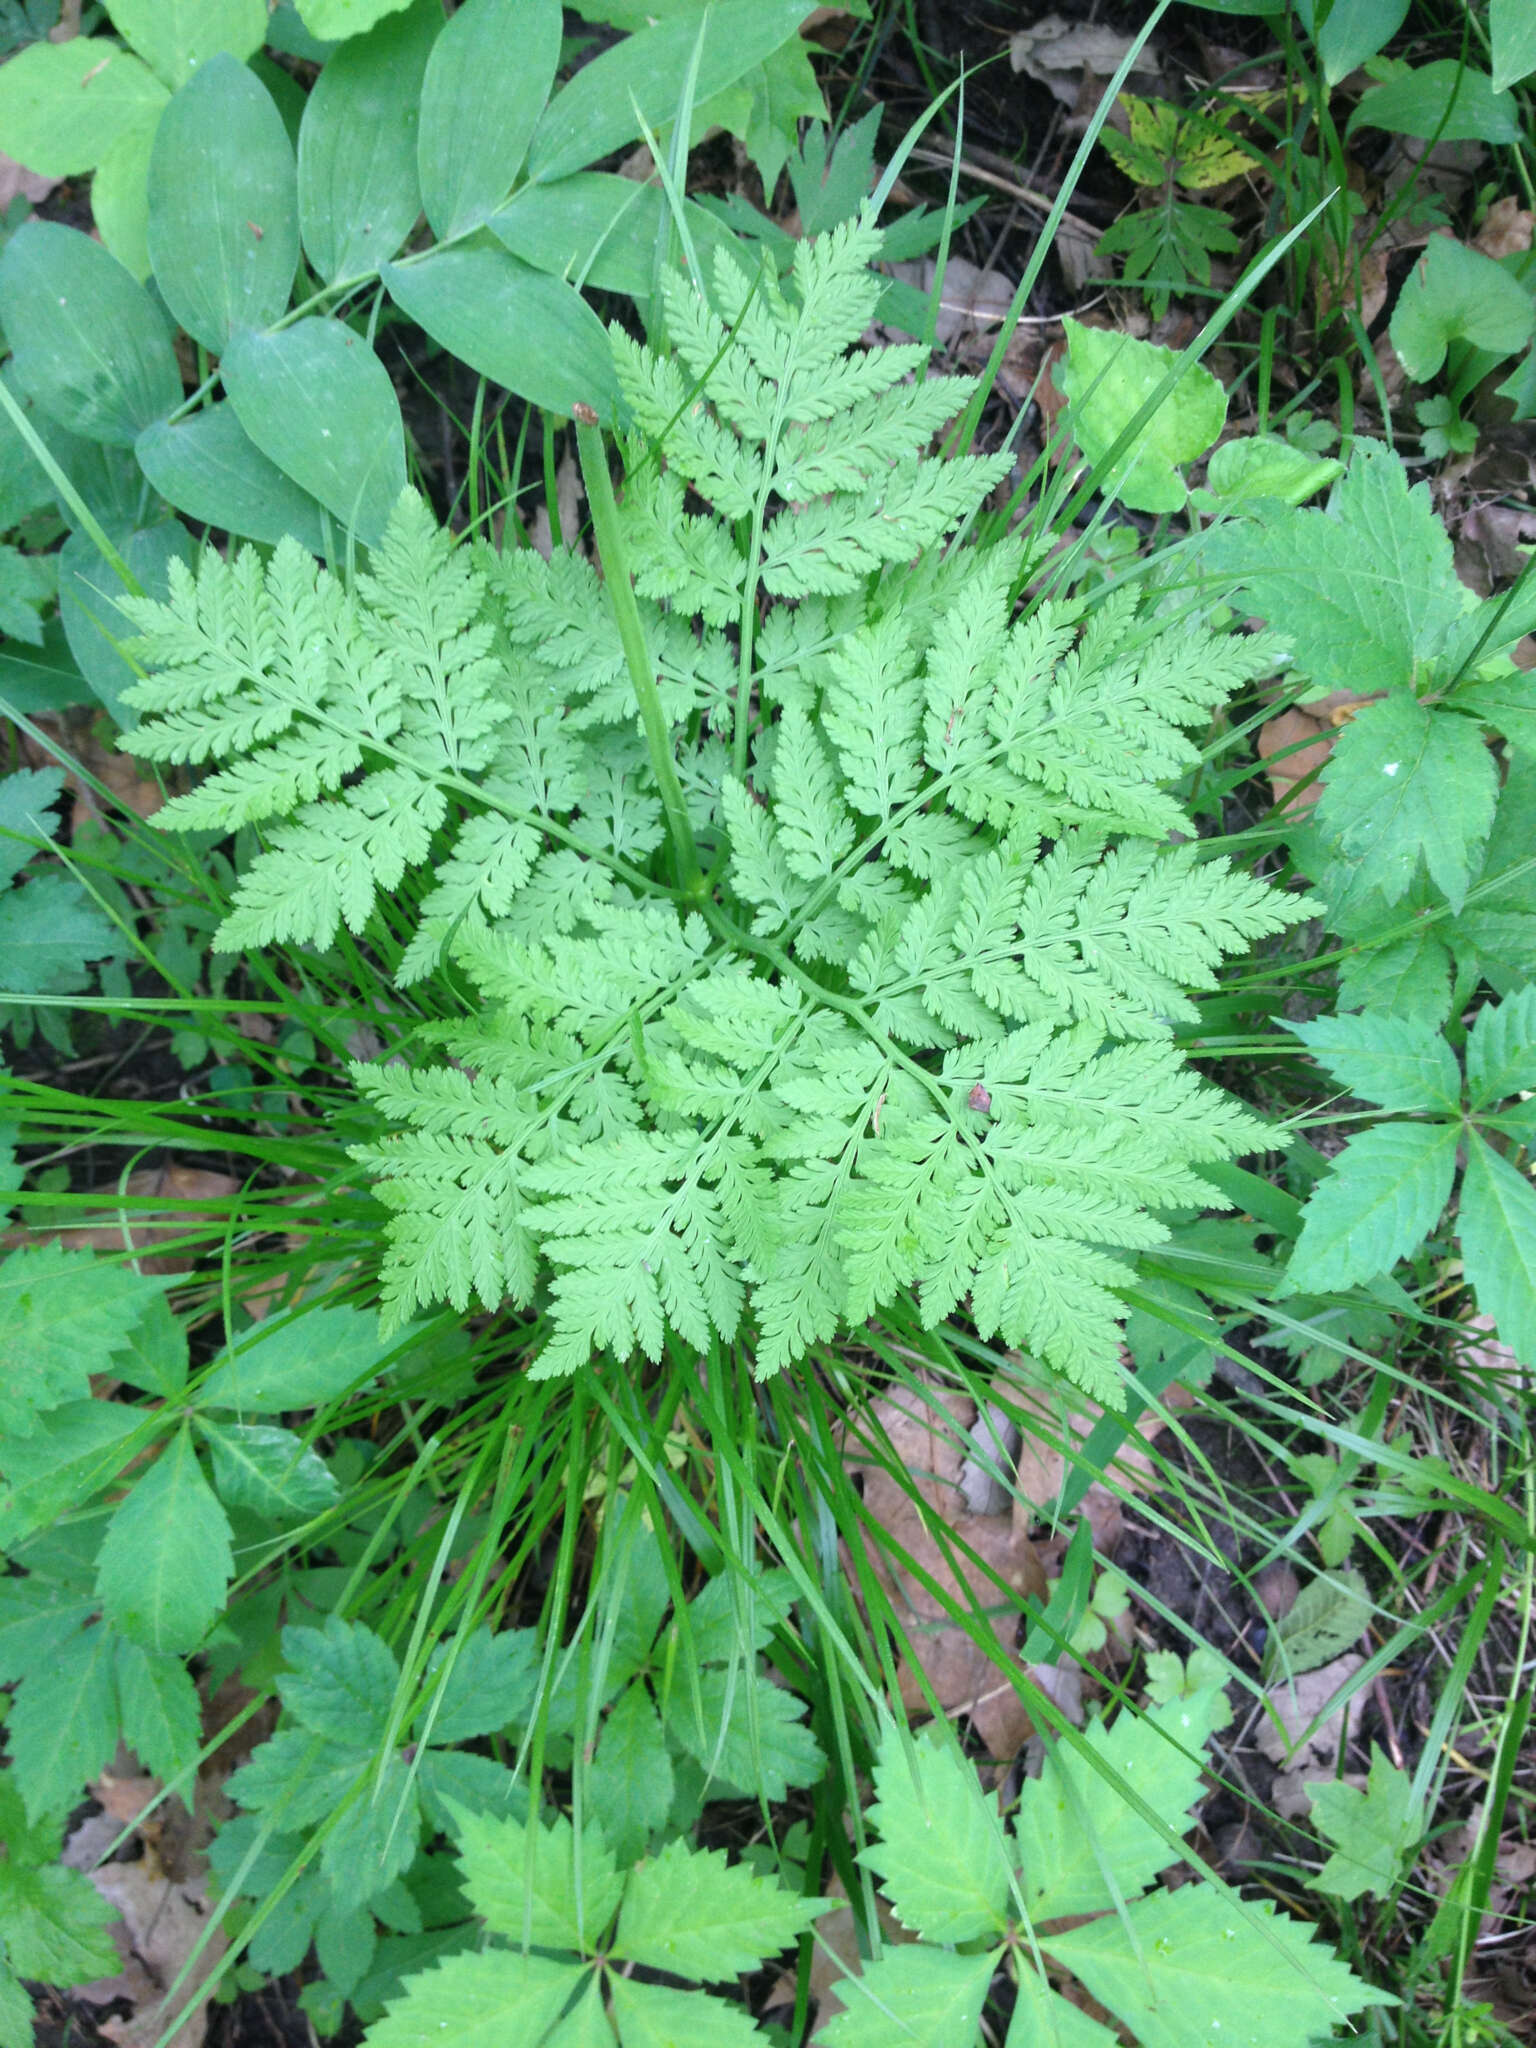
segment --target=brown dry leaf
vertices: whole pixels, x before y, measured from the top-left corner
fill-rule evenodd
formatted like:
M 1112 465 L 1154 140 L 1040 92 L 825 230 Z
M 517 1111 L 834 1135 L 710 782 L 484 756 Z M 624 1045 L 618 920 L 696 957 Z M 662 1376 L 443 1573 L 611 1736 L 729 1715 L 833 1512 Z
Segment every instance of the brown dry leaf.
M 909 1476 L 906 1488 L 881 1464 L 862 1458 L 850 1444 L 849 1466 L 864 1476 L 864 1503 L 871 1520 L 958 1605 L 986 1612 L 1003 1652 L 1013 1653 L 1023 1601 L 1046 1594 L 1045 1574 L 1031 1539 L 1009 1514 L 973 1514 L 966 1508 L 960 1482 L 965 1451 L 957 1432 L 975 1424 L 975 1405 L 959 1391 L 931 1384 L 920 1391 L 902 1388 L 874 1403 L 872 1411 Z M 930 1592 L 874 1543 L 866 1552 L 934 1694 L 945 1713 L 968 1715 L 991 1756 L 1002 1761 L 1017 1755 L 1032 1727 L 1018 1693 Z M 922 1518 L 913 1493 L 936 1511 L 955 1546 L 968 1546 L 1010 1591 L 1005 1597 L 988 1573 L 970 1567 L 959 1548 L 952 1548 L 958 1571 Z M 916 1712 L 927 1706 L 915 1668 L 904 1662 L 899 1674 L 902 1703 Z
M 1473 240 L 1473 247 L 1495 259 L 1531 249 L 1536 215 L 1520 206 L 1516 198 L 1507 195 L 1491 205 L 1483 223 Z
M 1013 33 L 1009 41 L 1010 67 L 1044 85 L 1068 108 L 1077 108 L 1085 92 L 1094 93 L 1093 81 L 1111 79 L 1135 40 L 1105 25 L 1069 21 L 1054 12 Z M 1151 43 L 1141 51 L 1130 79 L 1143 85 L 1157 76 L 1157 59 Z
M 0 1236 L 0 1243 L 56 1242 L 69 1248 L 121 1253 L 126 1247 L 141 1255 L 140 1268 L 146 1274 L 173 1275 L 190 1271 L 195 1260 L 188 1254 L 155 1255 L 151 1247 L 183 1237 L 196 1226 L 198 1209 L 164 1212 L 137 1205 L 161 1200 L 211 1207 L 237 1192 L 242 1182 L 228 1175 L 174 1163 L 162 1167 L 141 1169 L 128 1177 L 123 1192 L 127 1206 L 120 1212 L 112 1210 L 109 1221 L 64 1226 L 41 1237 L 37 1232 L 9 1231 Z
M 1273 1684 L 1265 1694 L 1273 1711 L 1260 1722 L 1256 1737 L 1257 1747 L 1271 1762 L 1284 1766 L 1276 1776 L 1270 1795 L 1276 1810 L 1288 1818 L 1298 1818 L 1310 1809 L 1310 1784 L 1334 1776 L 1341 1743 L 1347 1742 L 1362 1701 L 1358 1695 L 1329 1711 L 1329 1704 L 1366 1661 L 1356 1652 L 1347 1652 L 1320 1668 Z M 1311 1726 L 1320 1713 L 1325 1716 L 1315 1728 Z
M 134 2008 L 129 2017 L 102 2020 L 99 2030 L 124 2048 L 154 2048 L 174 2012 L 182 2011 L 215 1969 L 228 1945 L 221 1928 L 208 1942 L 171 2007 L 165 1997 L 206 1930 L 210 1911 L 206 1860 L 200 1845 L 208 1832 L 177 1799 L 167 1800 L 149 1816 L 138 1831 L 142 1853 L 136 1860 L 109 1862 L 91 1867 L 125 1825 L 142 1817 L 161 1790 L 158 1780 L 136 1775 L 118 1777 L 105 1773 L 92 1790 L 104 1811 L 83 1823 L 66 1844 L 63 1861 L 85 1871 L 93 1885 L 123 1916 L 109 1931 L 124 1960 L 119 1974 L 79 1987 L 73 1995 L 95 2005 L 128 1999 Z M 167 2048 L 200 2048 L 207 2031 L 207 2000 L 197 2003 L 170 2037 Z
M 1037 1517 L 1030 1508 L 1048 1511 L 1061 1496 L 1067 1478 L 1069 1441 L 1083 1442 L 1104 1411 L 1091 1401 L 1069 1407 L 1038 1388 L 1011 1384 L 1007 1389 L 1014 1420 L 1022 1429 L 1013 1512 L 1016 1523 L 1027 1529 Z M 1147 1448 L 1165 1428 L 1163 1416 L 1149 1411 L 1141 1416 L 1109 1468 L 1108 1476 L 1120 1490 L 1144 1490 L 1154 1483 L 1155 1468 Z M 1123 1519 L 1117 1492 L 1106 1481 L 1092 1481 L 1078 1508 L 1093 1528 L 1095 1548 L 1103 1557 L 1112 1558 L 1121 1540 Z M 1177 1384 L 1164 1397 L 1165 1407 L 1184 1411 L 1194 1406 L 1195 1395 Z
M 1276 807 L 1293 804 L 1298 811 L 1315 803 L 1322 791 L 1315 772 L 1324 768 L 1338 733 L 1361 705 L 1374 700 L 1336 691 L 1303 706 L 1293 706 L 1265 723 L 1258 732 L 1257 747 L 1261 758 L 1270 763 L 1267 773 Z M 1302 788 L 1297 787 L 1310 775 L 1314 778 Z
M 59 181 L 31 171 L 7 155 L 0 154 L 0 212 L 7 211 L 19 196 L 34 205 L 38 204 L 52 192 Z

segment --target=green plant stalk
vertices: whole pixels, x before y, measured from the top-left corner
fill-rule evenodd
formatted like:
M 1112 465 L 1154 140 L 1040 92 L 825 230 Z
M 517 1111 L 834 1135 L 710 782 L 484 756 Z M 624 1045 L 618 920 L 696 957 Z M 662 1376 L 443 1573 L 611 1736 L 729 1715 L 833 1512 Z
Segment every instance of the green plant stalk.
M 693 835 L 675 765 L 672 745 L 634 594 L 601 431 L 594 415 L 576 422 L 578 451 L 598 552 L 637 699 L 649 756 L 665 815 L 678 884 L 690 901 L 703 902 L 706 892 Z

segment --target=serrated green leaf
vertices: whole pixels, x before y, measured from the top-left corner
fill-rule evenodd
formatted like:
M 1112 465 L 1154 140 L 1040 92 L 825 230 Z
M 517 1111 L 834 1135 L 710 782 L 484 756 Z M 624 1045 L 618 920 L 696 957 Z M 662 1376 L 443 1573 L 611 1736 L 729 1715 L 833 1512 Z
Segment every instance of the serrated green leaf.
M 100 1623 L 49 1647 L 46 1657 L 27 1671 L 6 1724 L 10 1761 L 20 1781 L 28 1813 L 32 1818 L 76 1804 L 84 1787 L 112 1757 L 119 1731 L 114 1638 L 109 1628 Z
M 1423 1834 L 1423 1825 L 1415 1809 L 1412 1782 L 1406 1771 L 1395 1768 L 1375 1744 L 1366 1789 L 1362 1790 L 1333 1780 L 1313 1781 L 1308 1787 L 1312 1822 L 1335 1849 L 1316 1876 L 1306 1880 L 1310 1887 L 1349 1901 L 1367 1893 L 1385 1898 L 1399 1881 L 1405 1861 Z
M 370 2027 L 365 2038 L 369 2048 L 441 2048 L 444 2032 L 461 2048 L 508 2048 L 511 2041 L 537 2043 L 557 2018 L 582 1977 L 579 1965 L 495 1949 L 484 1953 L 453 1955 L 408 1980 L 403 1996 L 390 2000 L 385 2017 Z
M 1003 1929 L 1011 1873 L 1000 1822 L 981 1792 L 974 1766 L 949 1743 L 905 1742 L 893 1726 L 883 1736 L 875 1773 L 876 1802 L 869 1816 L 881 1839 L 861 1852 L 859 1859 L 876 1873 L 901 1922 L 927 1940 L 946 1943 L 968 1941 Z
M 1360 441 L 1326 511 L 1258 506 L 1251 517 L 1226 523 L 1202 540 L 1199 560 L 1214 576 L 1238 580 L 1247 606 L 1290 640 L 1297 666 L 1321 692 L 1338 688 L 1359 695 L 1402 688 L 1412 679 L 1415 662 L 1436 654 L 1463 613 L 1463 587 L 1455 575 L 1451 545 L 1424 483 L 1411 488 L 1401 459 L 1382 445 Z M 1334 758 L 1352 730 L 1348 726 L 1335 744 Z
M 1353 1094 L 1391 1111 L 1439 1110 L 1455 1114 L 1460 1102 L 1461 1084 L 1457 1062 L 1442 1035 L 1426 1022 L 1369 1013 L 1328 1017 L 1288 1027 L 1340 1083 Z
M 133 1640 L 154 1651 L 188 1652 L 196 1648 L 223 1604 L 233 1567 L 228 1520 L 203 1476 L 189 1431 L 183 1426 L 115 1509 L 97 1560 L 97 1590 L 108 1620 Z
M 429 1662 L 427 1675 L 430 1683 L 445 1662 L 452 1660 L 450 1674 L 428 1728 L 426 1709 L 417 1721 L 418 1738 L 444 1745 L 502 1732 L 509 1724 L 523 1724 L 531 1710 L 538 1684 L 539 1656 L 537 1631 L 531 1628 L 493 1633 L 484 1625 L 459 1642 L 440 1644 Z
M 1292 1286 L 1312 1292 L 1336 1291 L 1376 1277 L 1416 1249 L 1438 1221 L 1449 1198 L 1454 1175 L 1459 1127 L 1453 1124 L 1388 1123 L 1353 1137 L 1334 1161 L 1330 1174 L 1315 1188 L 1303 1211 L 1302 1230 L 1289 1264 Z
M 1428 709 L 1400 688 L 1360 710 L 1341 733 L 1330 755 L 1317 812 L 1318 827 L 1335 838 L 1345 858 L 1355 863 L 1358 885 L 1379 890 L 1389 904 L 1405 895 L 1422 863 L 1455 909 L 1462 905 L 1492 824 L 1498 792 L 1497 772 L 1479 727 L 1465 718 Z
M 193 1396 L 199 1409 L 233 1409 L 244 1415 L 268 1415 L 321 1405 L 356 1386 L 365 1384 L 394 1347 L 380 1338 L 375 1317 L 347 1307 L 311 1307 L 277 1325 L 260 1325 L 203 1378 Z
M 1536 985 L 1528 985 L 1507 995 L 1502 1002 L 1480 1007 L 1468 1037 L 1466 1055 L 1468 1095 L 1473 1111 L 1491 1108 L 1517 1094 L 1536 1089 Z
M 1118 2038 L 1076 2005 L 1045 1984 L 1024 1955 L 1020 1955 L 1015 2004 L 1004 2048 L 1111 2048 Z
M 186 1328 L 162 1293 L 150 1299 L 129 1330 L 122 1348 L 114 1357 L 113 1374 L 130 1385 L 173 1402 L 185 1389 L 189 1362 L 189 1342 Z
M 1458 1218 L 1464 1266 L 1483 1313 L 1492 1317 L 1503 1341 L 1522 1364 L 1536 1363 L 1536 1190 L 1528 1179 L 1476 1133 L 1470 1134 Z
M 1108 1909 L 1145 1886 L 1179 1854 L 1167 1838 L 1185 1835 L 1201 1788 L 1205 1746 L 1227 1703 L 1220 1687 L 1213 1686 L 1139 1714 L 1122 1710 L 1107 1727 L 1102 1719 L 1090 1724 L 1083 1737 L 1108 1769 L 1108 1777 L 1071 1746 L 1059 1740 L 1048 1750 L 1040 1776 L 1022 1787 L 1014 1828 L 1024 1894 L 1035 1922 Z M 1155 1829 L 1126 1802 L 1122 1785 L 1144 1801 L 1163 1822 L 1167 1833 Z
M 466 1813 L 460 1817 L 459 1859 L 472 1905 L 493 1931 L 514 1942 L 570 1950 L 593 1950 L 611 1923 L 624 1889 L 624 1879 L 615 1869 L 613 1857 L 597 1827 L 587 1827 L 578 1843 L 570 1822 L 564 1818 L 534 1828 L 531 1844 L 528 1827 L 515 1818 L 490 1819 Z
M 1353 1568 L 1335 1571 L 1311 1580 L 1301 1591 L 1291 1609 L 1275 1623 L 1265 1652 L 1264 1667 L 1266 1678 L 1280 1672 L 1301 1673 L 1320 1668 L 1357 1643 L 1374 1610 L 1363 1576 Z
M 180 1656 L 155 1654 L 123 1637 L 116 1645 L 116 1678 L 124 1739 L 148 1771 L 169 1784 L 195 1763 L 201 1744 L 201 1708 L 197 1690 Z
M 49 1984 L 66 1986 L 117 1974 L 122 1959 L 105 1929 L 119 1916 L 81 1872 L 58 1865 L 30 1869 L 0 1858 L 0 1927 L 3 1931 L 5 1960 L 17 1974 Z
M 225 1503 L 279 1523 L 307 1519 L 322 1512 L 339 1499 L 339 1486 L 319 1455 L 289 1430 L 269 1425 L 203 1422 L 200 1429 L 211 1450 L 215 1485 Z
M 804 1707 L 794 1696 L 763 1678 L 741 1671 L 709 1667 L 698 1674 L 697 1700 L 693 1686 L 676 1681 L 664 1704 L 664 1719 L 675 1740 L 716 1778 L 736 1787 L 753 1787 L 769 1800 L 783 1799 L 790 1787 L 816 1783 L 826 1765 L 816 1737 L 803 1725 Z
M 641 1965 L 709 1984 L 754 1969 L 792 1944 L 829 1902 L 799 1897 L 741 1865 L 730 1866 L 723 1851 L 696 1850 L 677 1839 L 629 1875 L 611 1954 Z
M 844 2009 L 818 2030 L 818 2039 L 829 2048 L 972 2048 L 991 1979 L 1001 1960 L 1001 1953 L 964 1956 L 915 1944 L 891 1946 L 879 1961 L 866 1964 L 859 1975 L 837 1979 L 836 1990 Z
M 1340 1007 L 1414 1019 L 1429 1025 L 1441 1025 L 1449 1015 L 1452 993 L 1450 954 L 1432 930 L 1421 929 L 1400 940 L 1351 952 L 1339 965 L 1339 999 Z
M 545 2041 L 542 2048 L 613 2048 L 614 2035 L 608 2019 L 598 1983 L 594 1980 L 587 1987 L 575 2008 L 569 2012 Z
M 635 1681 L 622 1692 L 603 1725 L 595 1758 L 586 1774 L 590 1808 L 621 1866 L 633 1862 L 665 1823 L 674 1793 L 674 1774 L 661 1723 L 644 1685 Z
M 36 2002 L 0 1957 L 0 2048 L 35 2048 Z
M 642 1983 L 620 1976 L 610 1978 L 613 2018 L 617 2023 L 620 2048 L 750 2048 L 759 2047 L 763 2039 L 745 2008 L 703 1992 Z
M 107 1371 L 137 1317 L 163 1290 L 163 1284 L 82 1251 L 68 1251 L 56 1246 L 28 1246 L 12 1252 L 0 1266 L 0 1434 L 29 1435 L 46 1409 L 89 1397 L 89 1374 Z
M 373 1630 L 361 1623 L 347 1622 L 332 1613 L 320 1629 L 290 1625 L 282 1633 L 283 1656 L 290 1668 L 279 1676 L 276 1685 L 286 1707 L 305 1728 L 334 1742 L 365 1750 L 382 1741 L 400 1670 L 392 1651 Z
M 1311 1929 L 1265 1906 L 1239 1905 L 1208 1884 L 1192 1883 L 1173 1891 L 1158 1890 L 1128 1906 L 1128 1928 L 1113 1914 L 1046 1940 L 1047 1953 L 1065 1963 L 1095 1997 L 1130 2028 L 1143 2048 L 1304 2048 L 1366 2006 L 1390 2006 L 1398 2001 L 1359 1979 L 1325 1949 L 1314 1944 Z
M 0 1469 L 9 1485 L 0 1499 L 0 1546 L 10 1547 L 80 1505 L 114 1478 L 131 1455 L 130 1442 L 144 1426 L 144 1412 L 122 1404 L 93 1399 L 52 1408 L 30 1435 L 0 1439 Z

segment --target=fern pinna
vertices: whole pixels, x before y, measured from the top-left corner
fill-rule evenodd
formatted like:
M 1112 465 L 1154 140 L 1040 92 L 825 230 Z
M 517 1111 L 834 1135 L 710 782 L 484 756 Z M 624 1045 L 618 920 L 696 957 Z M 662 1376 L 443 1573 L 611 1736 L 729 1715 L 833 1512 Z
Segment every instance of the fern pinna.
M 133 753 L 154 761 L 220 764 L 159 814 L 165 827 L 263 826 L 221 944 L 329 943 L 343 922 L 372 941 L 439 1017 L 415 1033 L 416 1060 L 356 1067 L 356 1084 L 392 1128 L 358 1151 L 391 1214 L 382 1282 L 385 1315 L 397 1323 L 432 1301 L 547 1304 L 546 1374 L 683 1341 L 744 1338 L 766 1375 L 913 1288 L 930 1325 L 966 1303 L 978 1331 L 1027 1348 L 1106 1401 L 1116 1399 L 1119 1296 L 1134 1254 L 1165 1236 L 1156 1210 L 1212 1201 L 1198 1167 L 1257 1144 L 1257 1123 L 1188 1069 L 1171 1036 L 1223 956 L 1286 924 L 1295 903 L 1199 848 L 1171 786 L 1197 759 L 1188 732 L 1271 658 L 1257 641 L 1168 616 L 1130 591 L 1019 610 L 1020 543 L 954 543 L 1007 460 L 926 454 L 971 383 L 923 375 L 920 347 L 856 348 L 877 298 L 878 233 L 858 222 L 800 247 L 788 293 L 721 256 L 710 298 L 675 276 L 664 294 L 671 353 L 613 341 L 630 423 L 620 508 L 604 465 L 586 465 L 606 577 L 580 552 L 455 547 L 412 494 L 351 589 L 287 540 L 264 565 L 253 552 L 173 569 L 169 601 L 124 600 L 141 634 Z

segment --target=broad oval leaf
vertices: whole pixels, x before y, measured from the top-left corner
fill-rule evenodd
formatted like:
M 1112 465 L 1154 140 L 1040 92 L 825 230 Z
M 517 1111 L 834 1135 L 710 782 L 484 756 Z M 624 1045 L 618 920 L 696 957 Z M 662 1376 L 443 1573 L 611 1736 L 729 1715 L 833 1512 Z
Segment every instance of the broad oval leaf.
M 195 1649 L 221 1608 L 233 1567 L 228 1521 L 201 1471 L 188 1429 L 180 1428 L 113 1512 L 98 1556 L 96 1590 L 111 1625 L 152 1651 L 188 1652 Z
M 264 327 L 286 310 L 298 258 L 298 216 L 294 156 L 282 119 L 269 94 L 247 68 L 226 55 L 211 59 L 177 95 L 161 120 L 150 161 L 148 244 L 161 294 L 181 325 L 208 349 L 222 354 L 235 327 Z
M 487 378 L 549 410 L 569 416 L 578 402 L 588 404 L 605 423 L 613 418 L 617 395 L 610 344 L 602 323 L 573 287 L 492 246 L 438 251 L 418 263 L 386 266 L 385 279 L 396 304 L 438 341 Z
M 144 427 L 168 414 L 182 399 L 182 387 L 168 324 L 140 285 L 107 250 L 76 230 L 49 223 L 29 222 L 11 240 L 0 257 L 0 322 L 13 348 L 18 378 L 40 407 L 60 424 L 89 439 L 130 447 Z
M 1438 142 L 1479 140 L 1491 143 L 1519 144 L 1522 134 L 1517 105 L 1511 93 L 1496 90 L 1491 77 L 1447 58 L 1402 73 L 1364 93 L 1348 123 L 1349 134 L 1362 125 Z
M 406 483 L 404 434 L 398 401 L 386 370 L 365 340 L 337 321 L 312 316 L 276 333 L 236 333 L 221 364 L 225 385 L 242 427 L 262 452 L 370 547 L 381 541 L 391 511 Z
M 174 426 L 162 420 L 147 428 L 134 446 L 142 469 L 155 489 L 180 511 L 195 521 L 273 546 L 289 533 L 313 554 L 325 552 L 321 507 L 253 444 L 228 401 L 207 407 Z
M 317 1406 L 363 1383 L 375 1373 L 392 1347 L 380 1339 L 375 1318 L 346 1307 L 312 1307 L 278 1325 L 261 1325 L 205 1376 L 195 1393 L 199 1409 L 231 1409 L 247 1415 L 264 1415 Z
M 266 33 L 268 13 L 266 0 L 106 0 L 107 12 L 117 30 L 173 92 L 186 83 L 199 66 L 220 52 L 242 62 L 260 49 Z
M 134 670 L 115 644 L 134 636 L 135 629 L 118 610 L 116 601 L 123 593 L 121 582 L 84 531 L 69 536 L 60 555 L 59 593 L 60 615 L 71 652 L 95 696 L 121 729 L 136 723 L 121 697 L 137 678 Z M 168 566 L 174 558 L 190 563 L 195 552 L 191 535 L 178 520 L 163 518 L 150 527 L 109 529 L 109 537 L 148 596 L 164 597 L 168 590 Z
M 36 41 L 0 67 L 0 134 L 6 153 L 44 176 L 59 178 L 77 175 L 95 167 L 120 136 L 163 108 L 169 96 L 163 84 L 135 57 L 108 40 L 80 36 L 60 44 Z
M 148 171 L 162 112 L 156 108 L 139 124 L 120 135 L 103 155 L 91 182 L 91 205 L 96 227 L 108 249 L 140 283 L 148 278 L 152 265 L 148 242 Z
M 1536 323 L 1536 307 L 1527 288 L 1491 256 L 1443 236 L 1433 235 L 1403 285 L 1390 321 L 1390 340 L 1407 374 L 1417 382 L 1427 382 L 1442 368 L 1450 342 L 1464 340 L 1498 358 L 1516 353 L 1530 340 Z
M 1495 90 L 1501 90 L 1536 72 L 1536 13 L 1527 0 L 1490 0 L 1489 16 L 1492 80 Z
M 1096 469 L 1105 464 L 1113 447 L 1180 361 L 1173 350 L 1118 332 L 1089 328 L 1067 319 L 1068 358 L 1057 370 L 1057 383 L 1069 401 L 1069 421 L 1080 448 Z M 1139 511 L 1179 511 L 1187 499 L 1187 488 L 1178 466 L 1196 460 L 1217 438 L 1226 419 L 1227 395 L 1212 374 L 1199 364 L 1190 364 L 1134 433 L 1106 473 L 1094 479 L 1103 494 Z
M 298 16 L 311 36 L 323 42 L 344 39 L 365 33 L 385 16 L 409 4 L 409 0 L 295 0 Z
M 219 1494 L 227 1505 L 246 1509 L 271 1522 L 281 1523 L 304 1519 L 323 1512 L 339 1498 L 338 1483 L 318 1455 L 290 1431 L 270 1424 L 204 1424 L 203 1429 L 212 1453 L 214 1477 Z
M 428 219 L 439 237 L 455 236 L 483 221 L 505 198 L 523 162 L 555 77 L 563 32 L 560 0 L 465 0 L 438 36 L 427 65 L 421 100 L 418 157 L 421 190 Z
M 486 223 L 510 253 L 539 270 L 563 277 L 577 285 L 643 297 L 653 289 L 655 254 L 669 221 L 669 204 L 663 191 L 611 173 L 583 172 L 550 183 L 526 185 Z M 706 277 L 713 274 L 713 252 L 733 240 L 714 216 L 690 201 L 683 206 L 688 228 Z
M 298 146 L 298 206 L 304 249 L 326 282 L 369 275 L 395 254 L 422 210 L 417 161 L 418 104 L 429 52 L 443 22 L 438 0 L 417 0 L 407 12 L 386 18 L 368 33 L 345 43 L 324 67 L 306 103 Z
M 1315 38 L 1327 83 L 1333 86 L 1383 48 L 1401 26 L 1408 10 L 1408 0 L 1334 0 L 1330 9 L 1320 11 L 1317 0 L 1298 0 L 1298 10 L 1308 30 Z M 1315 23 L 1319 11 L 1326 13 L 1320 30 Z
M 795 33 L 810 10 L 803 0 L 718 0 L 705 16 L 693 11 L 639 31 L 592 60 L 549 104 L 535 132 L 528 158 L 529 176 L 546 182 L 579 170 L 635 139 L 643 123 L 658 129 L 673 118 L 702 33 L 702 46 L 694 82 L 694 104 L 700 105 L 759 65 Z

